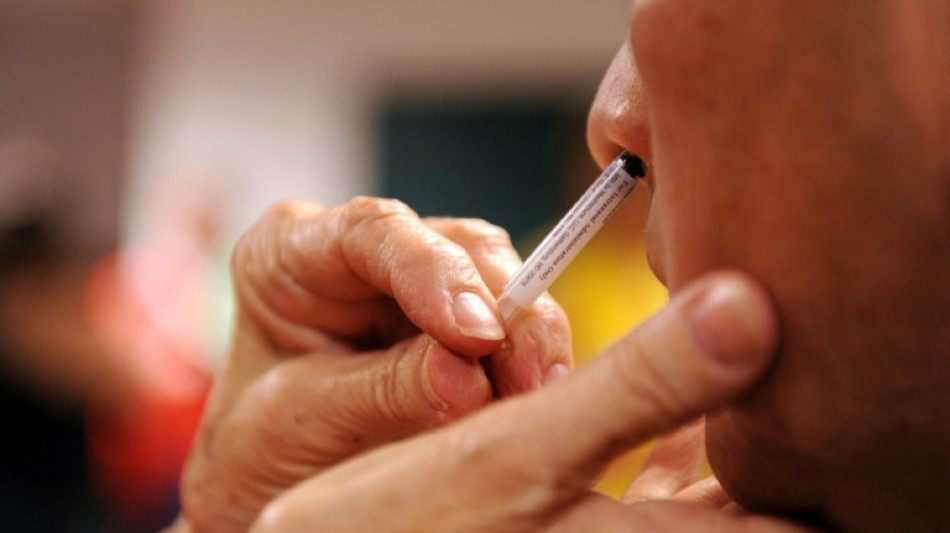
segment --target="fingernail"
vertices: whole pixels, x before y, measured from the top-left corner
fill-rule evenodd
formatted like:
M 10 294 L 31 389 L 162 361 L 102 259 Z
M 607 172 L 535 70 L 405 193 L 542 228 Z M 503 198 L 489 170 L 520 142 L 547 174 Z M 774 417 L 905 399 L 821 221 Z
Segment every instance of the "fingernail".
M 429 402 L 437 411 L 447 411 L 449 407 L 448 402 L 439 393 L 436 386 L 433 381 L 433 373 L 432 364 L 433 366 L 434 351 L 438 346 L 434 341 L 430 341 L 429 345 L 423 358 L 422 371 L 424 385 L 428 393 Z
M 460 292 L 454 296 L 454 311 L 457 327 L 466 336 L 479 339 L 490 340 L 502 340 L 505 336 L 505 331 L 493 312 L 481 297 L 471 292 Z
M 456 354 L 434 341 L 430 341 L 424 357 L 422 371 L 428 402 L 437 411 L 454 415 L 466 413 L 485 405 L 492 400 L 492 390 L 491 383 L 477 360 Z
M 567 365 L 560 363 L 556 363 L 547 369 L 544 374 L 542 381 L 543 385 L 546 386 L 552 382 L 570 374 L 571 370 Z
M 699 346 L 711 357 L 727 365 L 742 364 L 751 361 L 757 361 L 759 356 L 772 347 L 775 331 L 775 326 L 770 304 L 763 295 L 750 290 L 738 281 L 726 281 L 718 284 L 709 290 L 694 310 L 691 319 L 692 332 Z

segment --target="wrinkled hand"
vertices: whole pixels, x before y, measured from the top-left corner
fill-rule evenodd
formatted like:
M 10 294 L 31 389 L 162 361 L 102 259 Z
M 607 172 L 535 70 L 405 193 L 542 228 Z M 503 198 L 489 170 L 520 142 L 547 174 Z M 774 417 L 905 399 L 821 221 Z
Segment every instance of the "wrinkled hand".
M 222 532 L 245 531 L 266 503 L 292 485 L 362 451 L 448 423 L 487 404 L 494 398 L 538 388 L 546 373 L 561 374 L 570 364 L 570 338 L 563 312 L 546 297 L 505 333 L 498 322 L 494 296 L 520 262 L 504 231 L 477 220 L 422 219 L 397 201 L 360 198 L 333 209 L 302 203 L 283 204 L 271 210 L 239 243 L 231 262 L 239 309 L 232 353 L 218 376 L 182 485 L 182 530 Z M 477 358 L 489 354 L 486 365 Z
M 705 429 L 705 418 L 700 418 L 668 434 L 658 438 L 640 472 L 628 487 L 621 500 L 626 503 L 632 504 L 655 500 L 672 500 L 701 503 L 732 512 L 742 512 L 742 510 L 724 490 L 718 480 L 713 476 L 706 476 Z
M 446 428 L 387 446 L 350 460 L 305 481 L 269 504 L 251 531 L 257 533 L 316 531 L 353 532 L 407 532 L 430 531 L 462 533 L 661 531 L 741 531 L 778 532 L 805 531 L 799 527 L 773 519 L 724 512 L 715 505 L 669 500 L 624 504 L 589 490 L 595 477 L 615 455 L 655 435 L 662 434 L 738 397 L 765 372 L 777 342 L 777 323 L 767 297 L 758 286 L 739 274 L 718 273 L 700 280 L 679 294 L 664 310 L 574 374 L 533 393 L 508 399 Z M 666 484 L 663 474 L 651 480 L 647 480 L 627 494 L 631 501 L 678 492 L 686 477 Z M 670 474 L 690 469 L 666 463 Z

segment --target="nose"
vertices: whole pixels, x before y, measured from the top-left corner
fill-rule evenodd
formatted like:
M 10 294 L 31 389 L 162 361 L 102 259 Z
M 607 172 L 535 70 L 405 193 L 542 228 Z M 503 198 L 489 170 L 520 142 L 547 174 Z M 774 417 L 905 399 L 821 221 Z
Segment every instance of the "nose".
M 600 167 L 604 168 L 624 150 L 637 155 L 646 161 L 651 160 L 648 120 L 643 88 L 628 38 L 615 56 L 600 86 L 589 114 L 587 128 L 587 139 L 590 151 Z

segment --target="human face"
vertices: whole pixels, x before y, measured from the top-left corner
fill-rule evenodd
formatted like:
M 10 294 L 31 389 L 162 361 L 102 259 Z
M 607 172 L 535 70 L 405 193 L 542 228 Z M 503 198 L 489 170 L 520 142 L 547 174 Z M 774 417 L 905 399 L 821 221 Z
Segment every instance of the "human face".
M 587 136 L 595 159 L 603 166 L 623 149 L 638 154 L 649 164 L 650 207 L 646 232 L 651 268 L 673 293 L 699 275 L 718 268 L 739 268 L 760 279 L 772 292 L 782 317 L 783 341 L 776 367 L 760 388 L 741 403 L 709 419 L 709 458 L 722 483 L 740 503 L 756 508 L 815 515 L 841 525 L 853 520 L 836 490 L 881 480 L 861 477 L 883 441 L 892 444 L 909 440 L 906 413 L 917 408 L 933 409 L 931 394 L 908 392 L 908 383 L 935 370 L 919 354 L 933 354 L 933 332 L 947 330 L 948 261 L 950 124 L 948 91 L 950 7 L 942 0 L 642 0 L 633 3 L 629 36 L 611 64 L 591 111 Z M 879 412 L 887 394 L 900 395 L 902 405 Z M 876 469 L 884 479 L 889 468 Z

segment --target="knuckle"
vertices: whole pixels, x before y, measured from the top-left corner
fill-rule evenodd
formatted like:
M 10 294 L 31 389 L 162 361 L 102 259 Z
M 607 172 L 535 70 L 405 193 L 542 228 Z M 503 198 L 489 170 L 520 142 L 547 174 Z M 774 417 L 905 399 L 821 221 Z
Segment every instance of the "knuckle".
M 504 228 L 481 219 L 463 219 L 462 228 L 468 232 L 471 236 L 485 240 L 495 240 L 503 242 L 510 242 L 510 237 L 508 233 Z
M 372 276 L 385 278 L 388 271 L 392 270 L 387 261 L 361 261 L 356 258 L 385 258 L 396 259 L 409 252 L 404 245 L 406 234 L 418 225 L 418 215 L 404 203 L 398 200 L 366 197 L 356 197 L 344 206 L 341 215 L 343 230 L 342 250 L 349 263 L 356 264 L 364 263 L 378 270 Z M 426 237 L 419 235 L 420 242 Z
M 294 200 L 283 200 L 274 202 L 268 206 L 265 210 L 262 220 L 266 221 L 271 220 L 280 220 L 288 218 L 293 218 L 303 206 L 305 202 Z
M 416 214 L 410 207 L 400 200 L 359 196 L 354 198 L 344 206 L 345 214 L 351 228 L 366 222 L 386 220 L 392 217 L 402 217 L 417 218 Z
M 323 206 L 308 201 L 292 200 L 276 201 L 269 205 L 259 219 L 251 229 L 250 233 L 259 234 L 265 234 L 277 230 L 282 230 L 326 210 Z
M 276 258 L 277 246 L 282 243 L 281 238 L 287 234 L 293 235 L 289 230 L 301 220 L 323 210 L 321 206 L 309 202 L 299 201 L 279 201 L 268 206 L 260 217 L 238 240 L 231 255 L 231 269 L 233 274 L 240 275 L 244 270 L 258 266 L 257 262 L 264 262 Z
M 509 233 L 503 228 L 482 219 L 470 218 L 454 220 L 451 224 L 447 224 L 443 233 L 448 238 L 468 248 L 482 247 L 487 248 L 511 247 L 511 241 Z
M 399 353 L 374 368 L 370 381 L 373 385 L 370 395 L 370 424 L 381 422 L 380 428 L 386 427 L 399 434 L 436 426 L 446 417 L 441 408 L 430 400 L 420 376 L 424 373 L 422 367 L 425 363 L 425 350 L 420 343 L 421 337 L 404 343 L 399 349 Z
M 550 359 L 555 360 L 567 360 L 571 358 L 572 346 L 571 330 L 568 318 L 563 308 L 547 295 L 536 301 L 532 308 L 532 322 L 536 324 L 531 327 L 532 332 L 538 341 L 539 346 L 543 346 Z
M 400 367 L 406 354 L 392 358 L 374 369 L 377 374 L 371 381 L 372 385 L 369 398 L 370 419 L 382 420 L 400 426 L 410 426 L 416 424 L 419 415 L 413 392 L 406 380 L 400 379 Z
M 568 333 L 570 329 L 569 320 L 565 311 L 553 298 L 546 294 L 536 300 L 533 307 L 536 313 L 547 323 L 558 330 Z
M 230 261 L 230 268 L 232 279 L 232 283 L 237 290 L 239 297 L 243 297 L 245 291 L 253 287 L 259 282 L 262 275 L 263 265 L 259 265 L 260 259 L 268 257 L 263 248 L 265 242 L 261 235 L 262 231 L 258 226 L 254 226 L 251 230 L 247 231 L 239 238 L 232 251 Z
M 459 247 L 469 257 L 484 265 L 491 265 L 513 270 L 519 262 L 519 257 L 513 246 L 509 233 L 503 228 L 481 219 L 469 218 L 465 219 L 441 219 L 428 221 L 430 227 L 445 238 Z

